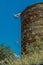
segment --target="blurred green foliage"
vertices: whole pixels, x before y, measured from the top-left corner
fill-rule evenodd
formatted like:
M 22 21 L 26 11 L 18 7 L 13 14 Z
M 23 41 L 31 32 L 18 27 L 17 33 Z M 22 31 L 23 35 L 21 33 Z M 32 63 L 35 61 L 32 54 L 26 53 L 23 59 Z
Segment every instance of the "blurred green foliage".
M 29 46 L 28 43 L 26 47 L 28 54 L 25 55 L 25 52 L 23 55 L 22 54 L 20 58 L 15 57 L 15 55 L 16 53 L 10 49 L 10 48 L 3 45 L 0 47 L 0 65 L 29 65 L 36 64 L 37 65 L 43 62 L 43 40 L 42 42 L 40 38 L 36 36 L 37 40 L 35 41 L 37 42 L 31 43 Z

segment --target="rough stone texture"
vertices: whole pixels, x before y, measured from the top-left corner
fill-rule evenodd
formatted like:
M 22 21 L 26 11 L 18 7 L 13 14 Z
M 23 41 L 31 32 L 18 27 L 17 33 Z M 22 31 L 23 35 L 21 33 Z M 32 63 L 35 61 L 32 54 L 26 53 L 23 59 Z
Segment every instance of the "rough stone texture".
M 28 44 L 29 45 L 37 40 L 37 35 L 41 40 L 42 42 L 43 40 L 43 3 L 37 3 L 37 4 L 27 7 L 21 14 L 21 26 L 22 32 L 21 30 L 22 34 L 22 42 L 21 40 L 22 44 L 22 53 L 28 54 L 27 53 L 29 52 L 27 51 L 26 50 L 26 45 Z

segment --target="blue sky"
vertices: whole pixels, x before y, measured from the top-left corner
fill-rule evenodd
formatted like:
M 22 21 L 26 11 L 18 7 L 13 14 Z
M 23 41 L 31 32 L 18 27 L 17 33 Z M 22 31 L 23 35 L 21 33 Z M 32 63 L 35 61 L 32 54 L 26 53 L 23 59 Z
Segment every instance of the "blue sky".
M 13 17 L 13 15 L 23 11 L 26 7 L 32 4 L 38 3 L 39 2 L 43 2 L 43 0 L 0 0 L 0 44 L 3 43 L 6 45 L 10 46 L 17 54 L 18 55 L 20 55 L 21 49 L 21 22 L 20 17 L 16 19 Z M 15 42 L 18 41 L 18 43 Z

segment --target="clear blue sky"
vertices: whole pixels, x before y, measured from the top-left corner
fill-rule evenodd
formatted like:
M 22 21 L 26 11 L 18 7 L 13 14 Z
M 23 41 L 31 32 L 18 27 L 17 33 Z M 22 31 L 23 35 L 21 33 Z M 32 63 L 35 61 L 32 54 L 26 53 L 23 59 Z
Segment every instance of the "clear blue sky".
M 20 55 L 21 49 L 21 22 L 20 18 L 15 19 L 13 16 L 13 14 L 15 14 L 21 12 L 28 6 L 32 4 L 38 3 L 39 2 L 43 2 L 43 0 L 0 0 L 0 43 L 3 43 L 9 46 L 14 50 L 15 50 L 15 52 L 19 55 Z M 18 42 L 19 43 L 16 43 L 16 39 Z

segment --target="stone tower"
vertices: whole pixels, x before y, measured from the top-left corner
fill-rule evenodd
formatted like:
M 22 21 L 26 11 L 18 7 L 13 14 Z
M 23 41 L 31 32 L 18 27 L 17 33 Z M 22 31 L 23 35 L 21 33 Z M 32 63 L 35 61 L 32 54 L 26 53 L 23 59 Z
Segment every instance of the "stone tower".
M 35 4 L 26 8 L 21 14 L 21 32 L 22 36 L 21 34 L 22 40 L 21 41 L 22 45 L 21 43 L 22 47 L 22 55 L 23 53 L 27 54 L 28 52 L 26 48 L 27 44 L 29 45 L 35 42 L 37 38 L 37 35 L 41 40 L 42 42 L 43 40 L 43 3 L 39 3 Z

